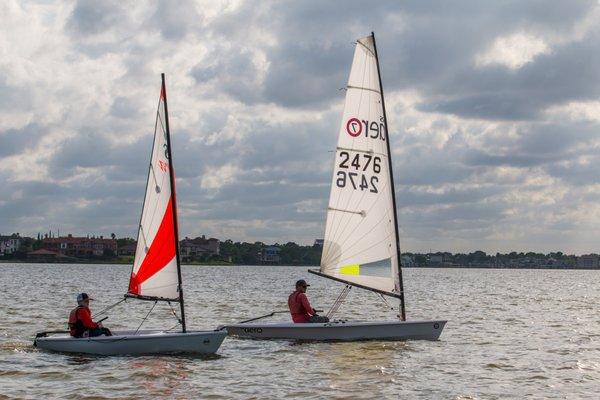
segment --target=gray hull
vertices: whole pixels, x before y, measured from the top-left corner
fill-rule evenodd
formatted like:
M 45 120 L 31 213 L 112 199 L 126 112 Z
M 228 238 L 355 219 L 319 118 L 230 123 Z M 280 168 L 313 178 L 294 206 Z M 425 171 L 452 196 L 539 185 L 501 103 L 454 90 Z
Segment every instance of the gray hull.
M 184 333 L 178 333 L 158 331 L 141 331 L 137 333 L 130 331 L 114 332 L 114 335 L 109 337 L 103 336 L 91 338 L 74 338 L 65 334 L 46 337 L 36 338 L 33 345 L 40 349 L 50 351 L 72 353 L 81 353 L 99 355 L 128 355 L 184 353 L 189 354 L 211 354 L 216 352 L 227 334 L 223 331 L 196 331 Z
M 225 326 L 229 335 L 241 338 L 254 339 L 281 339 L 323 341 L 399 340 L 437 340 L 445 325 L 446 321 L 387 321 L 361 322 L 333 321 L 328 323 L 257 323 L 237 324 Z

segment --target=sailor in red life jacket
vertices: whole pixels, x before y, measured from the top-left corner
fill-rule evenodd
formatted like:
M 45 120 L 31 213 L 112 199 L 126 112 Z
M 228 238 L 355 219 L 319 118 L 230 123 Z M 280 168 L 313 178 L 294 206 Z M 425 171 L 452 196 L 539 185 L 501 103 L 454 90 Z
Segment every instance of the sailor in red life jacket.
M 80 293 L 77 297 L 78 306 L 70 312 L 68 326 L 69 324 L 70 335 L 77 338 L 88 337 L 93 337 L 102 335 L 113 336 L 108 328 L 104 328 L 101 323 L 94 322 L 91 317 L 91 312 L 89 308 L 89 302 L 94 299 L 89 297 L 87 293 Z
M 316 310 L 312 308 L 306 295 L 306 292 L 308 285 L 305 280 L 301 279 L 296 282 L 296 290 L 289 295 L 288 304 L 293 322 L 295 323 L 324 322 L 329 322 L 328 317 L 318 316 Z

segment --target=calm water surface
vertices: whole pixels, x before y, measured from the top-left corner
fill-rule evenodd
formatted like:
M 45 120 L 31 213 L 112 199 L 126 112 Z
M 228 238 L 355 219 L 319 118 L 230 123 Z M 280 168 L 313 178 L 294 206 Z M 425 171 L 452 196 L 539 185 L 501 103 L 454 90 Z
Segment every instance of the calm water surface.
M 63 328 L 76 293 L 86 291 L 97 299 L 92 308 L 97 311 L 122 297 L 131 267 L 122 265 L 70 265 L 0 264 L 0 399 L 27 398 L 149 399 L 156 398 L 258 399 L 291 397 L 309 399 L 325 398 L 344 399 L 407 398 L 440 399 L 563 398 L 598 398 L 600 391 L 600 271 L 413 269 L 405 270 L 408 319 L 449 319 L 440 341 L 377 342 L 296 344 L 283 341 L 248 341 L 226 338 L 216 357 L 94 357 L 44 353 L 32 348 L 31 341 L 34 331 Z M 283 309 L 295 279 L 308 278 L 312 285 L 308 292 L 314 307 L 327 309 L 343 285 L 311 276 L 299 267 L 222 267 L 184 266 L 183 271 L 189 329 L 204 329 Z M 376 295 L 353 288 L 337 317 L 352 319 L 389 319 L 396 315 Z M 136 328 L 153 304 L 130 300 L 114 310 L 104 325 L 114 328 Z M 159 304 L 143 328 L 170 328 L 176 323 L 168 307 Z

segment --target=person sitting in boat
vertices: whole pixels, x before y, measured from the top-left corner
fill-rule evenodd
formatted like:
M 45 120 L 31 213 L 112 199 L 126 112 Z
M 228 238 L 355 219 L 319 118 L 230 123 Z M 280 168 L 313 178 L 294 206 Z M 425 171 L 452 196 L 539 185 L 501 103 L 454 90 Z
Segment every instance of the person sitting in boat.
M 94 337 L 103 335 L 108 336 L 112 336 L 112 334 L 108 328 L 103 328 L 101 322 L 97 323 L 92 320 L 89 306 L 89 302 L 94 299 L 89 297 L 87 293 L 80 293 L 77 297 L 77 304 L 79 305 L 70 312 L 68 326 L 69 324 L 70 335 L 76 338 L 89 337 Z
M 328 318 L 324 316 L 318 316 L 316 310 L 312 308 L 306 295 L 306 292 L 308 285 L 305 280 L 301 279 L 296 282 L 296 290 L 292 293 L 290 295 L 288 299 L 288 304 L 293 322 L 296 323 L 310 323 L 329 322 Z

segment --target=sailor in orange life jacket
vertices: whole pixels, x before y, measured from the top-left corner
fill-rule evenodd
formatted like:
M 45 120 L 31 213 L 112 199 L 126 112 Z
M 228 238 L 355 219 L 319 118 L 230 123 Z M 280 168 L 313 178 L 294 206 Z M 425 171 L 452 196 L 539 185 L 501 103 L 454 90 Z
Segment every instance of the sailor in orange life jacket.
M 308 286 L 305 280 L 301 279 L 296 282 L 296 290 L 289 295 L 288 304 L 292 318 L 294 323 L 306 323 L 329 322 L 329 318 L 322 316 L 318 316 L 316 310 L 312 308 L 305 293 Z
M 112 336 L 112 334 L 108 328 L 104 328 L 101 323 L 94 322 L 91 317 L 91 312 L 89 308 L 89 302 L 94 299 L 89 297 L 87 293 L 80 293 L 77 298 L 78 307 L 74 308 L 70 313 L 68 325 L 70 330 L 70 335 L 77 338 L 101 336 L 101 335 Z

